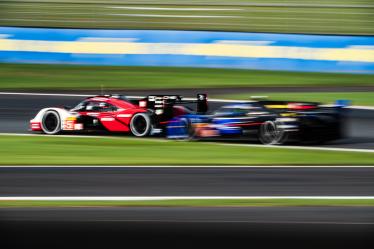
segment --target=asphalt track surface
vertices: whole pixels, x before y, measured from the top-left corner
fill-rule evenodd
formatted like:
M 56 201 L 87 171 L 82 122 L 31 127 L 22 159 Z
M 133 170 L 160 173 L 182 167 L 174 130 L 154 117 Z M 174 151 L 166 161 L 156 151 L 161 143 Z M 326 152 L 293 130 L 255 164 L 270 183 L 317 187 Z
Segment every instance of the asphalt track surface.
M 122 218 L 138 216 L 145 212 L 151 217 L 162 214 L 170 218 L 177 213 L 179 217 L 183 216 L 187 217 L 196 212 L 203 215 L 212 212 L 224 215 L 225 210 L 211 209 L 187 209 L 177 210 L 168 208 L 160 209 L 148 209 L 144 211 L 135 210 L 97 209 L 80 209 L 4 210 L 8 218 L 20 212 L 24 216 L 31 215 L 41 220 L 20 220 L 18 214 L 16 220 L 4 220 L 0 225 L 2 237 L 0 244 L 1 248 L 143 248 L 282 248 L 373 248 L 373 240 L 374 226 L 363 223 L 324 223 L 273 222 L 269 223 L 259 222 L 234 222 L 216 221 L 212 222 L 191 220 L 187 221 L 175 220 L 170 221 L 150 220 L 118 220 Z M 265 209 L 261 208 L 247 209 L 241 210 L 235 210 L 235 212 L 260 219 L 267 216 L 274 217 L 274 214 L 295 216 L 299 211 L 301 216 L 317 213 L 323 213 L 327 216 L 339 213 L 348 221 L 347 214 L 353 213 L 357 214 L 366 210 L 362 208 L 356 208 L 311 209 L 307 210 L 303 208 L 296 209 L 286 208 Z M 82 218 L 72 221 L 65 217 L 86 217 L 90 215 L 96 219 L 86 221 Z M 49 220 L 44 217 L 51 216 L 55 217 L 60 215 L 63 219 L 55 219 Z M 119 219 L 111 220 L 114 214 Z M 227 213 L 233 213 L 232 207 Z
M 374 221 L 374 207 L 174 207 L 93 207 L 47 208 L 0 208 L 0 228 L 3 238 L 0 242 L 0 248 L 28 248 L 32 247 L 45 248 L 70 248 L 72 243 L 77 247 L 104 248 L 134 244 L 138 247 L 187 248 L 217 247 L 233 248 L 246 245 L 256 248 L 272 248 L 276 247 L 299 248 L 369 248 L 373 245 Z M 374 196 L 374 168 L 294 168 L 290 167 L 278 168 L 157 168 L 115 168 L 111 167 L 89 168 L 71 168 L 55 167 L 39 168 L 30 166 L 30 168 L 0 168 L 0 196 L 110 196 L 175 195 L 179 196 L 204 195 L 231 195 L 235 196 L 252 195 L 297 195 Z
M 34 117 L 41 108 L 48 107 L 53 107 L 74 106 L 81 101 L 85 97 L 69 96 L 40 96 L 18 95 L 0 95 L 0 132 L 7 133 L 28 133 L 29 125 L 29 120 Z M 326 144 L 325 146 L 332 147 L 367 149 L 374 149 L 374 111 L 368 110 L 347 110 L 346 115 L 346 125 L 347 129 L 346 134 L 346 138 Z M 210 102 L 210 109 L 213 110 L 227 103 Z M 141 92 L 131 92 L 132 95 L 141 94 Z M 190 92 L 186 92 L 186 96 L 193 96 Z M 182 90 L 179 94 L 185 94 Z M 166 92 L 169 94 L 175 92 Z
M 64 248 L 70 247 L 74 240 L 75 247 L 106 248 L 113 244 L 124 246 L 135 242 L 138 246 L 156 247 L 191 248 L 219 246 L 230 248 L 246 245 L 261 248 L 269 247 L 320 248 L 368 248 L 373 244 L 374 224 L 374 207 L 331 207 L 205 208 L 109 208 L 38 208 L 0 209 L 1 248 L 59 247 Z M 309 195 L 366 196 L 374 194 L 374 168 L 266 168 L 230 169 L 214 168 L 210 169 L 180 168 L 173 169 L 137 168 L 76 168 L 0 168 L 0 196 L 105 196 L 176 195 L 180 196 L 203 195 L 231 195 L 235 196 L 252 195 Z M 29 119 L 33 117 L 39 109 L 48 106 L 75 106 L 83 97 L 0 95 L 0 132 L 27 133 Z M 348 138 L 326 146 L 370 149 L 374 148 L 373 114 L 369 111 L 352 111 L 348 113 Z M 210 107 L 215 108 L 223 104 L 217 103 Z
M 374 232 L 374 208 L 370 207 L 260 207 L 238 208 L 229 207 L 225 208 L 178 208 L 164 207 L 142 208 L 138 207 L 116 208 L 112 207 L 102 208 L 81 208 L 6 208 L 0 209 L 0 230 L 2 237 L 0 244 L 0 248 L 120 248 L 133 246 L 151 248 L 271 248 L 372 248 L 374 241 L 372 236 Z
M 192 223 L 196 222 L 217 223 L 259 223 L 268 224 L 287 223 L 310 224 L 317 224 L 364 225 L 369 226 L 374 224 L 374 207 L 271 207 L 125 207 L 94 207 L 96 208 L 78 207 L 59 208 L 53 207 L 44 207 L 31 210 L 28 208 L 2 208 L 0 215 L 2 221 L 11 221 L 15 220 L 22 221 L 74 221 L 87 222 L 91 221 L 102 222 L 116 221 L 119 222 L 187 222 Z M 274 213 L 279 214 L 274 217 Z
M 66 168 L 62 167 L 35 167 L 29 166 L 25 168 L 0 168 L 0 196 L 374 196 L 374 167 L 368 168 L 361 167 L 339 168 L 297 168 L 289 167 L 275 168 L 271 167 L 267 168 L 256 167 L 244 168 L 190 168 L 186 167 L 166 168 L 155 167 L 147 168 L 125 167 L 121 168 L 111 167 Z

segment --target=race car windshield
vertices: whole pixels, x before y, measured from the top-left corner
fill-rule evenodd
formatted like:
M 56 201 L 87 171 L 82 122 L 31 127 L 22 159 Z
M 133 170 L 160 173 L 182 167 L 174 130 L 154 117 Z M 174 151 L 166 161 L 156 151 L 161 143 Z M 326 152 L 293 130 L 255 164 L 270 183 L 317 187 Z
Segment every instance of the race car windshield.
M 126 96 L 122 95 L 113 95 L 113 98 L 116 98 L 127 102 L 131 102 L 130 101 Z
M 228 106 L 219 108 L 214 114 L 214 115 L 218 116 L 227 115 L 236 115 L 245 114 L 252 110 L 260 108 L 252 105 L 238 105 L 236 106 Z
M 73 111 L 77 111 L 85 109 L 86 104 L 87 106 L 87 101 L 83 101 L 81 102 L 76 106 L 72 109 L 70 110 Z

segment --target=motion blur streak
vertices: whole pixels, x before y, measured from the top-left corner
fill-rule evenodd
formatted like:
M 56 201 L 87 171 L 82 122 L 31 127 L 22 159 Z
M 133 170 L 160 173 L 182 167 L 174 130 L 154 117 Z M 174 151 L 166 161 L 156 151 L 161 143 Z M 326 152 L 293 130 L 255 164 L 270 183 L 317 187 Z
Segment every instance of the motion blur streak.
M 0 104 L 3 108 L 0 108 L 0 120 L 2 124 L 0 128 L 0 133 L 19 133 L 24 134 L 28 129 L 28 124 L 24 121 L 31 119 L 38 110 L 46 106 L 60 106 L 69 105 L 73 106 L 80 101 L 82 97 L 91 96 L 90 94 L 58 94 L 32 93 L 1 93 Z M 331 144 L 322 145 L 324 147 L 344 148 L 353 149 L 373 150 L 374 145 L 374 130 L 372 129 L 374 117 L 374 112 L 370 110 L 350 109 L 347 115 L 347 138 L 343 139 Z M 209 104 L 211 109 L 214 110 L 226 103 L 226 100 L 216 100 L 215 102 L 210 100 Z M 138 91 L 134 94 L 145 95 L 151 93 L 150 91 Z M 178 90 L 182 95 L 191 93 L 184 90 Z M 238 146 L 250 146 L 252 145 L 240 144 L 236 142 Z
M 27 40 L 0 39 L 0 51 L 46 52 L 51 53 L 65 53 L 88 54 L 130 54 L 169 55 L 217 56 L 228 57 L 263 58 L 275 58 L 292 59 L 315 60 L 340 61 L 367 62 L 374 62 L 374 50 L 370 49 L 348 48 L 308 48 L 298 47 L 266 46 L 235 45 L 233 44 L 217 44 L 179 43 L 175 44 L 169 43 L 148 43 L 126 42 L 99 42 L 67 41 L 63 42 L 53 41 Z
M 307 33 L 322 34 L 346 34 L 373 35 L 372 23 L 373 5 L 371 0 L 346 0 L 342 1 L 326 0 L 306 0 L 300 1 L 288 0 L 280 1 L 276 0 L 258 1 L 245 0 L 235 1 L 182 1 L 178 0 L 166 1 L 149 0 L 145 1 L 116 1 L 92 0 L 68 1 L 64 0 L 40 1 L 25 1 L 13 0 L 0 2 L 1 17 L 0 26 L 20 26 L 74 28 L 137 29 L 172 30 L 210 30 L 225 31 Z M 192 18 L 188 16 L 210 16 L 218 16 L 214 18 Z M 177 18 L 170 16 L 186 16 Z
M 130 30 L 105 30 L 21 28 L 0 27 L 0 62 L 21 63 L 64 63 L 106 65 L 151 66 L 205 67 L 300 71 L 331 72 L 374 73 L 374 38 L 370 36 L 345 36 L 278 34 L 231 32 L 191 31 Z
M 110 244 L 142 246 L 149 243 L 146 248 L 208 248 L 223 247 L 280 248 L 357 248 L 374 241 L 374 22 L 374 0 L 137 0 L 2 0 L 0 4 L 0 91 L 0 105 L 0 248 L 80 248 L 112 248 Z M 101 126 L 117 118 L 130 118 L 125 106 L 109 106 L 103 96 L 87 100 L 78 108 L 71 109 L 87 97 L 99 95 L 123 94 L 123 102 L 146 113 L 138 125 L 148 131 L 156 123 L 154 113 L 169 113 L 182 119 L 181 113 L 205 121 L 205 128 L 214 128 L 212 120 L 238 120 L 226 125 L 231 129 L 274 122 L 272 127 L 264 125 L 270 136 L 285 128 L 295 129 L 293 122 L 299 122 L 304 134 L 323 138 L 298 146 L 262 146 L 247 138 L 216 137 L 197 142 L 168 140 L 160 137 L 138 138 L 122 133 L 110 134 Z M 209 110 L 187 103 L 185 108 L 157 100 L 165 108 L 155 109 L 144 100 L 133 100 L 150 95 L 192 97 L 183 100 L 195 100 L 206 107 L 206 93 L 209 97 Z M 49 136 L 35 133 L 44 126 L 51 126 L 47 133 L 59 132 L 59 127 L 75 130 L 92 127 L 100 130 Z M 266 122 L 240 122 L 265 113 L 272 110 Z M 53 108 L 30 125 L 29 120 L 45 107 Z M 188 118 L 184 128 L 193 141 L 199 139 L 192 132 Z M 255 140 L 266 134 L 260 127 L 253 130 Z M 273 104 L 282 109 L 270 109 L 264 99 L 268 95 Z M 323 127 L 326 122 L 335 124 L 327 134 Z M 323 143 L 330 133 L 335 140 Z M 243 99 L 249 100 L 238 109 Z M 29 133 L 28 128 L 34 128 L 35 134 Z M 159 120 L 163 125 L 171 120 Z M 207 246 L 195 240 L 205 240 Z M 266 166 L 244 166 L 249 164 Z
M 24 200 L 39 201 L 72 201 L 77 200 L 88 201 L 86 200 L 95 201 L 126 201 L 149 200 L 149 201 L 156 200 L 240 200 L 263 199 L 276 199 L 280 200 L 284 199 L 303 200 L 373 200 L 374 196 L 138 196 L 134 197 L 126 196 L 114 196 L 110 197 L 106 196 L 65 196 L 57 197 L 53 196 L 43 197 L 38 196 L 34 197 L 33 196 L 29 197 L 20 196 L 14 197 L 6 197 L 0 196 L 0 201 Z
M 292 196 L 337 196 L 374 196 L 374 168 L 355 167 L 345 168 L 295 168 L 291 167 L 279 168 L 260 167 L 246 168 L 222 168 L 218 167 L 192 168 L 185 167 L 173 168 L 161 168 L 155 167 L 149 168 L 91 167 L 82 168 L 66 167 L 36 167 L 30 166 L 26 168 L 0 168 L 0 196 L 7 197 L 51 197 L 82 196 L 91 197 L 104 196 L 108 197 L 123 196 L 130 197 L 152 196 L 156 197 L 165 196 L 218 196 Z

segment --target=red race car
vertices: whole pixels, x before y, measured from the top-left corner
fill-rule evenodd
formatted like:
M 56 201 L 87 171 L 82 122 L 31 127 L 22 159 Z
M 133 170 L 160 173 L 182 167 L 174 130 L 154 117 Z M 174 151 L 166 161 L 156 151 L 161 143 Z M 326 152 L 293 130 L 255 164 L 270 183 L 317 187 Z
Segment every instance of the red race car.
M 140 137 L 162 133 L 168 122 L 174 117 L 190 113 L 206 113 L 208 109 L 207 98 L 206 94 L 198 94 L 196 99 L 184 99 L 179 95 L 151 95 L 139 100 L 130 100 L 122 95 L 107 95 L 90 97 L 85 99 L 75 107 L 71 109 L 54 107 L 44 108 L 30 121 L 30 127 L 32 131 L 41 131 L 47 134 L 57 134 L 66 131 L 80 131 L 85 130 L 89 131 L 98 130 L 106 130 L 112 132 L 129 132 L 136 136 Z M 189 106 L 194 103 L 198 106 L 194 112 Z

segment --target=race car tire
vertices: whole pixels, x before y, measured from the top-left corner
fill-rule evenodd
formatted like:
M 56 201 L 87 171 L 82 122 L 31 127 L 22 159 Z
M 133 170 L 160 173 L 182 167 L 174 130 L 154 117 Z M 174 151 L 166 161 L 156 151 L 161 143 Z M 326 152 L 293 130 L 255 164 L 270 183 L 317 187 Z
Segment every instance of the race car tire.
M 284 143 L 284 142 L 286 138 L 286 134 L 277 127 L 277 122 L 273 121 L 267 121 L 262 124 L 261 125 L 259 129 L 259 139 L 262 144 L 271 145 L 280 144 Z
M 134 136 L 141 137 L 148 136 L 150 133 L 152 129 L 152 120 L 149 114 L 145 113 L 136 113 L 132 118 L 130 122 L 130 128 L 131 132 Z
M 56 111 L 52 110 L 47 110 L 44 114 L 42 119 L 41 126 L 43 132 L 50 135 L 54 135 L 60 133 L 61 131 L 61 119 L 59 115 Z
M 187 137 L 185 140 L 189 140 L 191 141 L 196 140 L 196 131 L 193 125 L 192 124 L 191 120 L 188 118 L 183 118 L 179 119 L 184 123 L 185 129 L 185 130 Z

